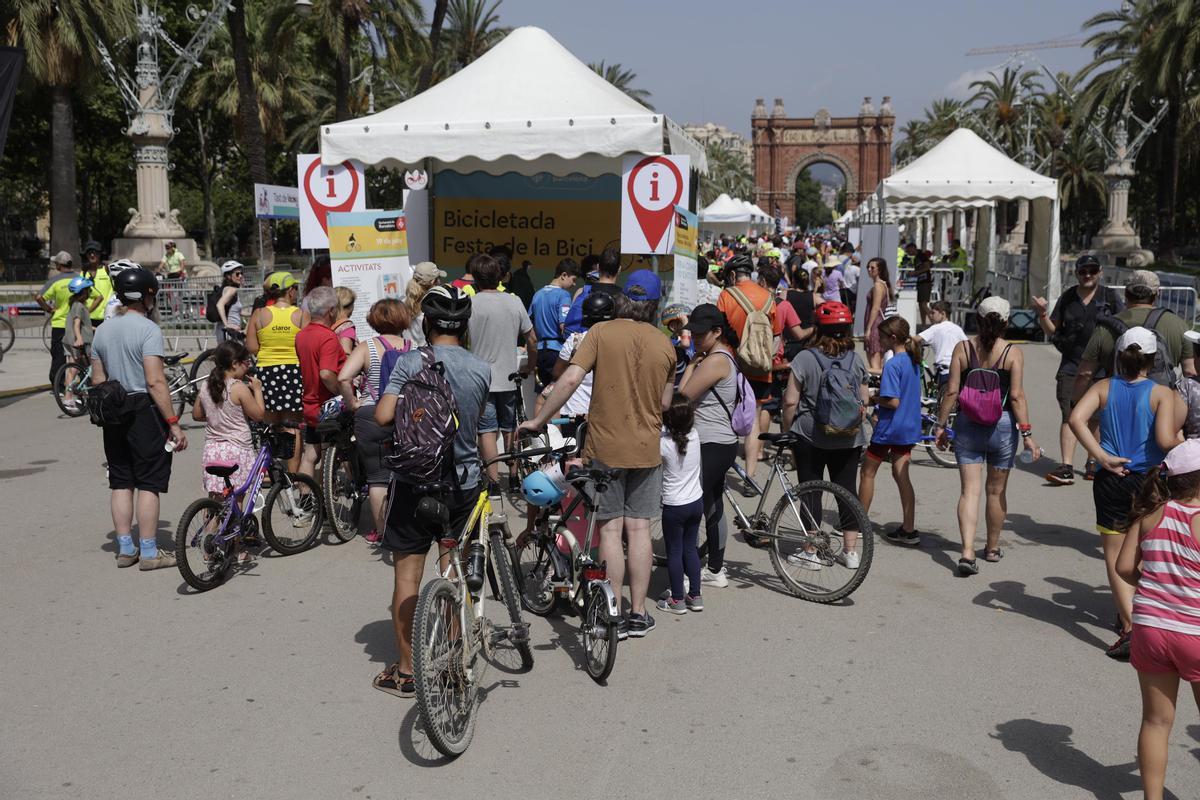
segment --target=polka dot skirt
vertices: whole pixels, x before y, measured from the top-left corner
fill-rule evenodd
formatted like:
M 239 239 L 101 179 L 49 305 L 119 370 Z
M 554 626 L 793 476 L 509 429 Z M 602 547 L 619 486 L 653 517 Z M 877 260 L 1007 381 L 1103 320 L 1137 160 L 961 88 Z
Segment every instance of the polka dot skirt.
M 291 412 L 302 412 L 302 380 L 299 365 L 284 364 L 259 368 L 259 375 L 263 385 L 264 403 L 266 411 Z

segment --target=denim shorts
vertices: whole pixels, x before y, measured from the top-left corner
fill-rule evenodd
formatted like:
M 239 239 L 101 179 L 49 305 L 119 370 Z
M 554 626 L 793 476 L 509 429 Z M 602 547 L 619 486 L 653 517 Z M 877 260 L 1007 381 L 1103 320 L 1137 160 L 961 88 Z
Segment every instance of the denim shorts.
M 1019 436 L 1010 412 L 1005 410 L 995 426 L 980 425 L 970 420 L 963 413 L 958 414 L 954 427 L 954 451 L 959 465 L 985 463 L 992 468 L 1008 470 L 1013 469 Z
M 519 399 L 517 390 L 490 392 L 482 411 L 478 429 L 478 433 L 488 433 L 500 430 L 506 432 L 515 431 L 517 424 L 517 404 Z

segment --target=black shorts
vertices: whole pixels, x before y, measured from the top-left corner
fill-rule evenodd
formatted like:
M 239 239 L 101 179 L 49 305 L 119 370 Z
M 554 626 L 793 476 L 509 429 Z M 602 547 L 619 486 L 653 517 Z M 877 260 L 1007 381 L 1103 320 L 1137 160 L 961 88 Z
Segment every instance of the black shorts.
M 128 421 L 118 425 L 109 425 L 102 428 L 104 449 L 108 472 L 110 489 L 118 490 L 134 489 L 159 493 L 167 493 L 171 474 L 172 454 L 165 451 L 169 428 L 147 394 L 134 394 L 127 399 Z
M 559 359 L 559 351 L 551 349 L 542 349 L 538 351 L 536 369 L 537 378 L 539 391 L 553 381 L 553 371 L 556 364 Z
M 1097 469 L 1093 483 L 1093 496 L 1096 512 L 1096 528 L 1102 534 L 1122 534 L 1127 531 L 1130 523 L 1129 516 L 1133 501 L 1139 492 L 1148 473 L 1131 473 L 1124 476 L 1119 476 L 1105 469 Z
M 927 303 L 930 301 L 933 287 L 932 281 L 928 282 L 918 282 L 916 287 L 918 303 Z
M 318 430 L 317 426 L 311 425 L 307 423 L 303 424 L 302 438 L 303 444 L 309 444 L 320 447 L 324 441 L 324 437 Z
M 411 485 L 393 480 L 390 485 L 383 542 L 385 549 L 402 555 L 427 553 L 434 542 L 446 537 L 458 538 L 479 497 L 478 487 L 450 492 L 440 499 L 449 507 L 449 524 L 445 530 L 416 518 L 416 508 L 421 496 L 415 493 Z
M 748 380 L 757 402 L 760 407 L 772 399 L 773 395 L 773 386 L 770 380 L 760 382 L 756 380 Z
M 392 426 L 380 426 L 374 422 L 375 405 L 363 405 L 355 413 L 354 429 L 356 442 L 355 446 L 364 469 L 366 483 L 370 486 L 387 486 L 391 479 L 391 472 L 384 462 L 384 457 L 392 452 L 393 446 L 394 430 Z

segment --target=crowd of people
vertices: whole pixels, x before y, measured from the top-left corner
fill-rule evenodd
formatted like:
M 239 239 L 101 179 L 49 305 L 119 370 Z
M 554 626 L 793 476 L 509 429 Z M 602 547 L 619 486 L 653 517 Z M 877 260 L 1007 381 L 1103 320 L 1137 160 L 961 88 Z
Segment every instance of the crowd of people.
M 887 462 L 900 499 L 902 519 L 883 536 L 901 547 L 921 544 L 910 461 L 932 415 L 934 446 L 954 450 L 960 476 L 958 573 L 971 577 L 984 562 L 1000 562 L 1008 478 L 1022 449 L 1030 461 L 1041 454 L 1030 423 L 1022 347 L 1008 339 L 1010 304 L 988 296 L 973 311 L 970 332 L 955 324 L 949 304 L 929 298 L 916 331 L 896 312 L 894 271 L 883 257 L 861 266 L 855 248 L 834 238 L 800 237 L 746 242 L 720 239 L 699 259 L 695 307 L 673 303 L 656 272 L 640 268 L 622 277 L 619 252 L 559 262 L 548 285 L 524 292 L 504 249 L 472 256 L 458 281 L 429 261 L 417 265 L 403 296 L 376 301 L 366 315 L 370 336 L 353 326 L 354 293 L 311 274 L 304 292 L 290 271 L 269 274 L 254 309 L 241 309 L 242 264 L 228 261 L 214 296 L 221 342 L 192 414 L 205 424 L 203 461 L 241 464 L 240 482 L 254 458 L 249 423 L 263 421 L 293 428 L 300 446 L 288 469 L 313 475 L 322 456 L 318 422 L 334 413 L 353 414 L 374 528 L 365 538 L 393 553 L 392 611 L 399 658 L 373 680 L 377 688 L 403 696 L 412 694 L 412 618 L 428 551 L 447 531 L 418 515 L 418 490 L 387 466 L 404 392 L 436 370 L 449 387 L 458 420 L 444 474 L 451 534 L 464 524 L 485 481 L 495 494 L 524 488 L 485 462 L 562 414 L 587 419 L 582 458 L 616 473 L 596 502 L 600 553 L 614 588 L 630 585 L 619 637 L 643 638 L 655 629 L 653 610 L 678 616 L 704 611 L 703 592 L 730 584 L 725 558 L 730 539 L 723 498 L 729 470 L 742 458 L 750 494 L 762 452 L 758 435 L 777 423 L 792 435 L 792 458 L 799 482 L 827 478 L 872 507 L 879 468 Z M 1083 445 L 1120 635 L 1106 654 L 1133 662 L 1142 682 L 1145 713 L 1140 744 L 1147 787 L 1161 780 L 1178 679 L 1200 686 L 1200 546 L 1193 525 L 1200 496 L 1200 387 L 1191 350 L 1196 338 L 1176 316 L 1155 306 L 1159 280 L 1152 272 L 1135 271 L 1121 295 L 1099 287 L 1099 263 L 1087 255 L 1076 264 L 1077 283 L 1052 306 L 1035 297 L 1042 328 L 1063 357 L 1056 379 L 1061 463 L 1046 476 L 1049 485 L 1073 484 L 1075 443 Z M 69 254 L 55 256 L 56 277 L 38 296 L 55 315 L 62 357 L 78 357 L 91 341 L 94 401 L 108 411 L 103 431 L 119 566 L 150 570 L 174 565 L 174 555 L 156 547 L 159 495 L 168 490 L 173 455 L 189 445 L 165 387 L 163 334 L 153 320 L 159 282 L 151 271 L 126 262 L 74 272 Z M 651 522 L 660 518 L 671 587 L 659 598 L 648 598 L 652 563 Z M 859 569 L 863 532 L 843 521 L 838 568 Z M 532 416 L 521 423 L 521 381 L 532 376 L 538 388 Z M 803 549 L 787 556 L 792 565 L 809 571 L 833 568 Z M 202 489 L 219 495 L 224 481 L 205 475 Z M 985 543 L 975 547 L 982 494 Z M 861 354 L 854 335 L 856 309 L 864 332 Z M 932 395 L 922 387 L 925 366 L 935 378 Z

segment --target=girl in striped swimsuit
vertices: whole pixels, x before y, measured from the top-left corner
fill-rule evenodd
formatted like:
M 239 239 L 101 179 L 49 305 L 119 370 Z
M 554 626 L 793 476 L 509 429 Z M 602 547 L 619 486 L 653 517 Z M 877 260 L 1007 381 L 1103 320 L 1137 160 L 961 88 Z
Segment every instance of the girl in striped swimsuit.
M 1171 450 L 1163 463 L 1165 475 L 1155 470 L 1134 503 L 1131 516 L 1137 519 L 1126 536 L 1115 567 L 1120 577 L 1137 587 L 1133 598 L 1131 663 L 1138 672 L 1143 702 L 1143 713 L 1138 742 L 1138 755 L 1146 799 L 1157 800 L 1163 797 L 1169 737 L 1175 714 L 1176 698 L 1180 679 L 1189 682 L 1200 708 L 1200 533 L 1200 440 L 1190 439 Z

